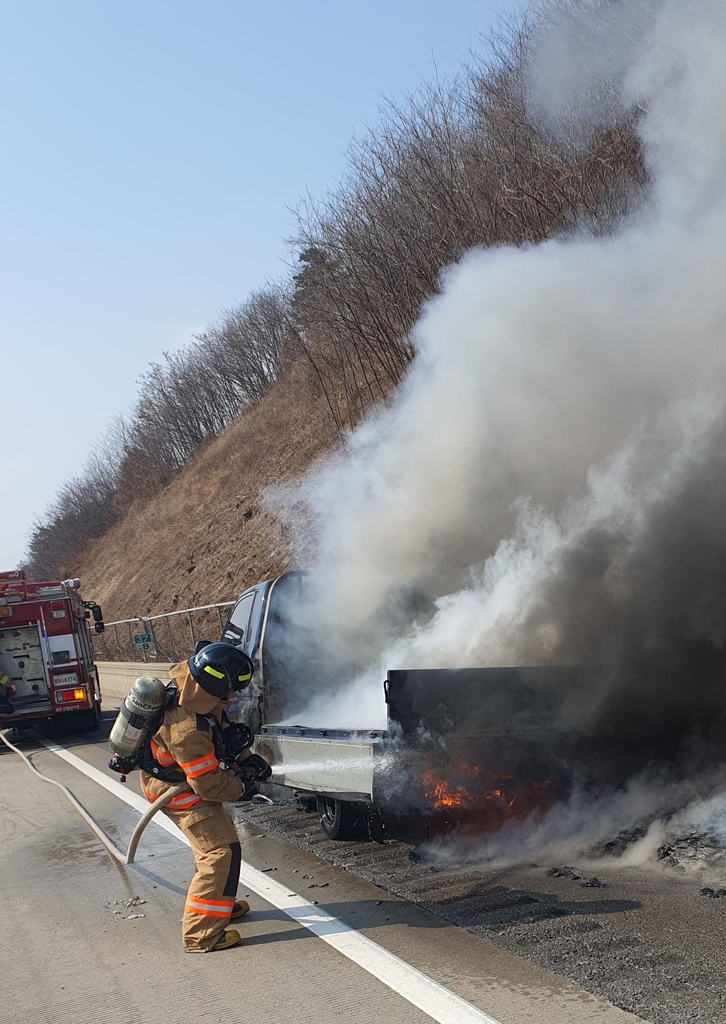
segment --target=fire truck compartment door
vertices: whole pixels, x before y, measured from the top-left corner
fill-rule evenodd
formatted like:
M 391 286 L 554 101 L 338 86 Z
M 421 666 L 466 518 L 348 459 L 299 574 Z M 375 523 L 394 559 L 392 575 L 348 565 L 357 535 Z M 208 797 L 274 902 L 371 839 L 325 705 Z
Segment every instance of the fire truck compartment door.
M 0 666 L 10 679 L 16 693 L 9 698 L 17 710 L 42 710 L 51 706 L 46 672 L 38 625 L 28 625 L 0 630 Z
M 77 656 L 74 637 L 71 633 L 61 635 L 48 635 L 48 643 L 53 667 L 59 667 L 77 662 Z

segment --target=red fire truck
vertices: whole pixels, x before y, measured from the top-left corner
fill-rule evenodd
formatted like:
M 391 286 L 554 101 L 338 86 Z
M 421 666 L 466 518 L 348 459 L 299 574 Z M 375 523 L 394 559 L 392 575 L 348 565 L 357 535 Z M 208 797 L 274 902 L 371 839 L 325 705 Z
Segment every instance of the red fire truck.
M 95 630 L 101 633 L 104 628 L 101 609 L 95 602 L 82 601 L 78 592 L 80 581 L 28 582 L 22 570 L 0 573 L 0 680 L 5 676 L 10 680 L 3 689 L 3 696 L 14 706 L 11 714 L 0 714 L 0 727 L 11 725 L 18 728 L 28 728 L 42 720 L 49 723 L 55 720 L 80 731 L 91 731 L 99 728 L 101 699 L 100 686 L 90 641 L 89 620 L 93 618 Z

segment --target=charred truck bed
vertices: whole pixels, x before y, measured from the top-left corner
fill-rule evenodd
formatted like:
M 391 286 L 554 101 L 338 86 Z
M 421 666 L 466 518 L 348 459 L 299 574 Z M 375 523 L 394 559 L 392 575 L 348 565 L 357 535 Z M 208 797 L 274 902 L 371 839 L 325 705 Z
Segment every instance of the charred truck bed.
M 327 675 L 313 644 L 294 623 L 294 606 L 306 600 L 306 573 L 293 572 L 250 588 L 240 596 L 223 630 L 222 639 L 241 644 L 258 667 L 239 713 L 258 733 L 256 749 L 273 767 L 274 781 L 301 797 L 317 801 L 324 826 L 325 813 L 347 814 L 354 832 L 363 816 L 385 831 L 417 841 L 445 830 L 495 830 L 508 818 L 524 817 L 534 809 L 544 809 L 567 794 L 583 743 L 576 724 L 584 720 L 596 671 L 590 668 L 550 667 L 391 670 L 382 684 L 387 708 L 386 731 L 358 731 L 297 725 L 277 725 L 296 680 L 313 671 L 320 679 Z

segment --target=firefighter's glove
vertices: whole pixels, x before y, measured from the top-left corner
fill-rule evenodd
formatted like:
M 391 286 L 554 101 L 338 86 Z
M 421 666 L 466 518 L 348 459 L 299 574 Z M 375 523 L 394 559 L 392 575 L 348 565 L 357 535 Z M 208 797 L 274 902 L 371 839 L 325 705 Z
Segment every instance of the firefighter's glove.
M 271 767 L 263 758 L 256 754 L 252 754 L 245 758 L 239 763 L 235 764 L 234 769 L 235 773 L 246 783 L 264 782 L 269 779 L 272 773 Z

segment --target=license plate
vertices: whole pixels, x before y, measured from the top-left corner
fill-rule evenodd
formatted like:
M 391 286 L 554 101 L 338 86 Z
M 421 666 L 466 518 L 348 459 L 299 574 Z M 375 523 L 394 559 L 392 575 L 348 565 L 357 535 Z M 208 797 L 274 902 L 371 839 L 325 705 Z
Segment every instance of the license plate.
M 77 674 L 73 673 L 54 675 L 54 684 L 56 687 L 67 686 L 76 686 L 78 682 Z

